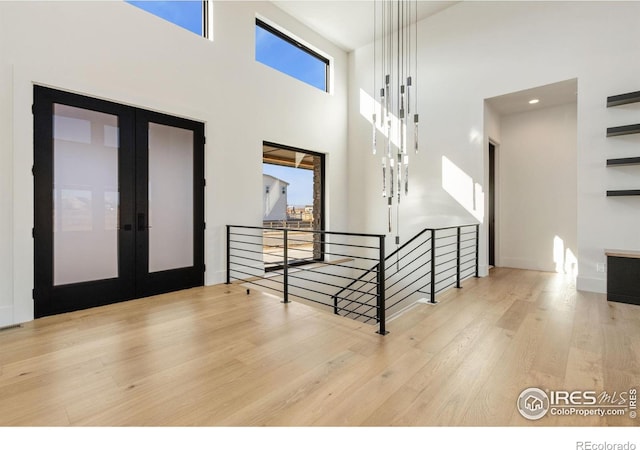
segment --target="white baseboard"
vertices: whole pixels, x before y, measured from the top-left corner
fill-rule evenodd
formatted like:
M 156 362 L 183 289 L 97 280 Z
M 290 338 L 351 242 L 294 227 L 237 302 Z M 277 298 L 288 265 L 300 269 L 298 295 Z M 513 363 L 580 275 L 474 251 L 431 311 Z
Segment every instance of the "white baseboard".
M 601 293 L 606 293 L 606 279 L 589 278 L 581 276 L 578 276 L 576 286 L 577 290 L 582 291 Z
M 0 328 L 8 326 L 15 325 L 16 323 L 14 320 L 13 310 L 13 306 L 2 306 L 0 309 Z

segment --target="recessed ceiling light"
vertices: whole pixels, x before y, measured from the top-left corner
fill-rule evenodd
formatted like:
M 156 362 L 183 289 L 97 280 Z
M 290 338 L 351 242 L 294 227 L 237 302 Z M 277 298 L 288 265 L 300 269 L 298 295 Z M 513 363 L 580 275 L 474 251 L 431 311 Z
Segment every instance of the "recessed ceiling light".
M 531 99 L 529 102 L 529 104 L 537 104 L 539 101 L 539 99 L 535 98 L 537 99 Z

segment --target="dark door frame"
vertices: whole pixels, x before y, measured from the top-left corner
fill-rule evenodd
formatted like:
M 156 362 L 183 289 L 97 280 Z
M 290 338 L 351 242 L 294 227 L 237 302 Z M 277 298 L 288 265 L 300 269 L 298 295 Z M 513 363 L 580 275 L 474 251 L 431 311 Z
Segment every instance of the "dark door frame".
M 496 161 L 497 145 L 491 140 L 489 140 L 488 147 L 488 165 L 489 171 L 488 190 L 489 192 L 488 205 L 488 263 L 489 267 L 496 267 L 496 259 L 495 255 L 496 245 L 496 226 L 495 222 L 496 214 Z
M 36 318 L 44 316 L 93 307 L 204 284 L 204 124 L 98 99 L 35 85 L 34 90 L 34 230 L 34 314 Z M 96 111 L 117 116 L 119 129 L 118 180 L 120 195 L 118 233 L 118 277 L 107 279 L 54 286 L 53 281 L 54 258 L 53 237 L 53 200 L 52 189 L 54 180 L 53 139 L 53 104 L 61 104 Z M 194 266 L 151 274 L 141 275 L 143 265 L 148 268 L 148 262 L 139 256 L 148 253 L 148 234 L 145 229 L 138 230 L 139 214 L 147 214 L 147 201 L 140 196 L 147 191 L 141 189 L 141 184 L 148 185 L 146 176 L 139 175 L 147 169 L 144 164 L 148 149 L 140 135 L 148 133 L 141 131 L 150 121 L 192 129 L 194 134 Z

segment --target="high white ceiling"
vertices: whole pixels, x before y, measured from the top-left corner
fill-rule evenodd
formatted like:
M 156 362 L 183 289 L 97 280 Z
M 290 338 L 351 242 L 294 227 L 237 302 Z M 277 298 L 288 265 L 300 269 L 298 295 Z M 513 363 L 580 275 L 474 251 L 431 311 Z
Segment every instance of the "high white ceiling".
M 370 0 L 271 0 L 274 4 L 307 26 L 345 50 L 350 51 L 372 42 L 374 30 L 374 2 Z M 418 21 L 435 14 L 453 5 L 459 1 L 443 1 L 417 0 Z
M 487 101 L 499 115 L 504 115 L 517 113 L 570 103 L 577 102 L 577 78 L 524 90 L 503 95 L 487 99 Z M 537 99 L 540 101 L 535 104 L 528 104 L 531 99 Z

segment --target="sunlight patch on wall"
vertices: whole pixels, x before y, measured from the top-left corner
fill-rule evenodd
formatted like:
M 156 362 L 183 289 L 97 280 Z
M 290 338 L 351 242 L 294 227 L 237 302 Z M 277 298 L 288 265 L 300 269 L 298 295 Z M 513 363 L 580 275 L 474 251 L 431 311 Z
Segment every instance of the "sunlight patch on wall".
M 555 236 L 553 242 L 553 259 L 555 266 L 555 271 L 558 273 L 564 273 L 576 278 L 578 274 L 578 262 L 576 257 L 569 247 L 565 249 L 564 241 L 559 236 Z
M 473 178 L 470 176 L 445 156 L 442 156 L 442 185 L 443 189 L 480 222 L 483 222 L 484 216 L 484 192 L 481 184 L 474 182 Z
M 374 99 L 366 92 L 362 89 L 360 89 L 360 114 L 367 120 L 369 124 L 373 124 L 373 114 L 376 113 L 376 129 L 386 137 L 387 135 L 387 126 L 382 120 L 381 122 L 382 111 L 380 103 Z M 390 113 L 391 127 L 391 143 L 397 147 L 400 147 L 400 140 L 398 131 L 400 126 L 400 120 L 394 115 Z M 406 140 L 406 124 L 403 128 L 403 132 Z

